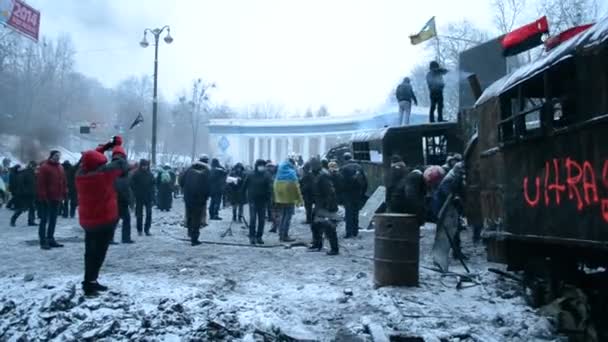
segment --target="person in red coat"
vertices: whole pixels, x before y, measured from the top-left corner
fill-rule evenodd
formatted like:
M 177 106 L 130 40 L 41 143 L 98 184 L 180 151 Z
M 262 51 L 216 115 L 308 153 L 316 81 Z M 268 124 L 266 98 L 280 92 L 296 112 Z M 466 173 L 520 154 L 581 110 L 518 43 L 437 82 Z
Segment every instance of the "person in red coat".
M 127 162 L 121 158 L 115 159 L 109 163 L 103 153 L 122 143 L 121 137 L 115 137 L 112 141 L 93 150 L 83 152 L 81 160 L 81 166 L 76 175 L 76 186 L 79 202 L 79 221 L 85 232 L 85 253 L 84 257 L 85 269 L 84 280 L 82 285 L 85 295 L 90 296 L 96 295 L 100 291 L 104 291 L 108 289 L 97 281 L 100 269 L 104 262 L 107 251 L 119 218 L 116 190 L 114 186 L 116 179 L 129 170 Z
M 67 184 L 63 168 L 60 163 L 61 155 L 60 151 L 52 150 L 47 161 L 43 162 L 39 169 L 37 180 L 37 192 L 39 204 L 39 215 L 40 219 L 39 226 L 39 235 L 40 245 L 42 249 L 47 250 L 53 247 L 64 247 L 55 241 L 54 236 L 55 229 L 60 206 L 67 194 Z

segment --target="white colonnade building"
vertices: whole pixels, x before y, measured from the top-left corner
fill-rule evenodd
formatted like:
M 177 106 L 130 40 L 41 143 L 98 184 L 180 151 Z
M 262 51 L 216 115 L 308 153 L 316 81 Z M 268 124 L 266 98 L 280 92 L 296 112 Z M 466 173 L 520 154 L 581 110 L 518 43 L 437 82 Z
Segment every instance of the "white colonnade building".
M 239 162 L 251 165 L 258 159 L 271 160 L 276 163 L 284 160 L 291 152 L 302 156 L 305 161 L 314 156 L 322 156 L 332 147 L 342 143 L 350 142 L 352 135 L 365 130 L 373 130 L 396 125 L 398 121 L 398 113 L 394 113 L 348 116 L 338 116 L 319 118 L 254 119 L 214 119 L 209 122 L 209 135 L 210 153 L 225 163 L 232 165 Z M 428 109 L 423 107 L 412 108 L 411 124 L 416 124 L 428 121 Z

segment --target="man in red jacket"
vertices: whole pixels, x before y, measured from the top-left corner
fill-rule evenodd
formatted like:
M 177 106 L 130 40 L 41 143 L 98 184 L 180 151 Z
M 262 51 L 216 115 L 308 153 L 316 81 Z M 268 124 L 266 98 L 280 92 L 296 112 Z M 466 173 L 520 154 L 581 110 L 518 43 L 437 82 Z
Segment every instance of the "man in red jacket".
M 39 230 L 40 247 L 46 251 L 52 247 L 64 247 L 55 241 L 54 236 L 58 213 L 62 201 L 66 198 L 67 192 L 67 187 L 66 180 L 63 168 L 60 164 L 61 155 L 60 151 L 52 150 L 48 160 L 42 163 L 40 167 L 37 179 L 37 191 L 39 203 L 39 215 L 40 217 Z
M 81 161 L 81 166 L 76 175 L 76 186 L 79 202 L 79 221 L 85 232 L 85 273 L 82 285 L 85 295 L 90 296 L 96 295 L 100 291 L 104 291 L 108 288 L 97 282 L 99 271 L 104 262 L 107 251 L 119 218 L 116 190 L 114 186 L 115 180 L 128 170 L 128 163 L 122 158 L 114 159 L 110 164 L 103 153 L 122 143 L 121 137 L 114 137 L 112 141 L 93 150 L 84 152 Z

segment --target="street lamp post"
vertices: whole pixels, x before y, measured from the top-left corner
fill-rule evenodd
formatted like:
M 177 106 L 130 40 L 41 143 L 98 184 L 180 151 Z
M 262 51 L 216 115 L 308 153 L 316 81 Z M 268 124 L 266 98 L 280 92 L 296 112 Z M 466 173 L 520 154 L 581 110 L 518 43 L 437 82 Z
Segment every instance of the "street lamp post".
M 143 48 L 147 48 L 149 44 L 146 38 L 147 32 L 151 33 L 154 37 L 155 43 L 154 72 L 153 102 L 152 135 L 152 142 L 151 161 L 152 165 L 156 165 L 157 132 L 157 106 L 158 102 L 157 95 L 158 69 L 158 53 L 159 39 L 162 32 L 166 30 L 167 34 L 164 39 L 165 43 L 170 44 L 174 41 L 170 33 L 170 27 L 167 25 L 159 29 L 152 29 L 146 28 L 144 31 L 144 35 L 140 45 Z

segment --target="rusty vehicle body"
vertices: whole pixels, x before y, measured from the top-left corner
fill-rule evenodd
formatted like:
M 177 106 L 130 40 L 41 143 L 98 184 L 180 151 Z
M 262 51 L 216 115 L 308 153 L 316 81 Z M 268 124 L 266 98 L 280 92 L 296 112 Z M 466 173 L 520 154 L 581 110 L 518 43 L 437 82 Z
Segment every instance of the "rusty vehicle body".
M 608 266 L 608 136 L 605 132 L 608 127 L 608 57 L 608 22 L 601 22 L 533 63 L 524 67 L 496 82 L 485 91 L 474 108 L 479 121 L 476 152 L 467 157 L 467 162 L 479 166 L 479 201 L 486 230 L 490 243 L 490 259 L 507 263 L 514 269 L 523 269 L 531 258 L 552 257 Z
M 367 174 L 369 184 L 368 192 L 373 192 L 378 186 L 387 184 L 387 178 L 391 166 L 390 159 L 395 154 L 401 156 L 406 164 L 413 167 L 428 165 L 443 165 L 450 153 L 463 153 L 463 144 L 458 123 L 452 122 L 444 122 L 442 123 L 431 123 L 387 128 L 379 130 L 358 133 L 354 135 L 351 143 L 352 147 L 353 158 L 363 167 Z

